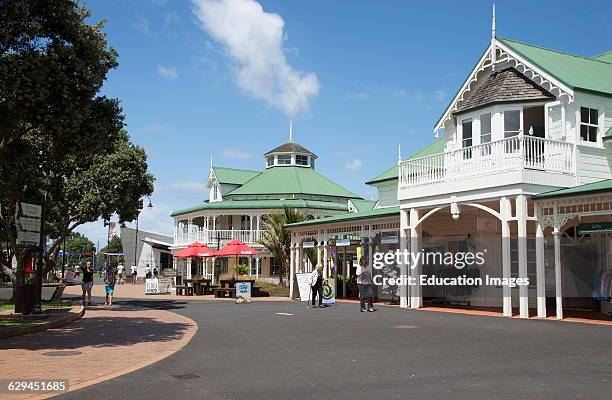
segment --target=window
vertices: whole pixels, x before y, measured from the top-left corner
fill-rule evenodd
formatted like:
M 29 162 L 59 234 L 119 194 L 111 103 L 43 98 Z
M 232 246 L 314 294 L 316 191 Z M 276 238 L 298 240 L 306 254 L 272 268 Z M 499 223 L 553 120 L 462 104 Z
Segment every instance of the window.
M 296 164 L 299 165 L 308 166 L 308 156 L 302 155 L 296 155 Z
M 467 119 L 462 121 L 462 148 L 467 148 L 471 147 L 473 143 L 472 140 L 472 119 Z M 468 150 L 463 150 L 463 159 L 469 159 L 472 157 L 472 153 L 471 149 L 466 149 Z
M 217 200 L 220 199 L 219 189 L 218 185 L 214 185 L 213 188 L 213 200 Z
M 582 141 L 591 142 L 596 143 L 598 136 L 598 111 L 599 110 L 585 107 L 581 107 L 581 111 L 580 136 Z
M 491 124 L 491 113 L 487 113 L 480 116 L 480 143 L 484 145 L 481 148 L 481 155 L 485 156 L 491 154 L 491 146 L 486 144 L 491 142 L 492 133 Z
M 275 275 L 275 276 L 279 275 L 280 269 L 280 264 L 275 257 L 270 257 L 270 275 Z
M 280 165 L 287 165 L 291 164 L 291 155 L 287 154 L 282 154 L 277 156 L 277 164 Z
M 269 166 L 273 166 L 274 164 L 274 156 L 268 156 L 267 159 L 267 164 L 268 168 Z
M 515 136 L 519 135 L 521 130 L 520 125 L 520 110 L 513 110 L 511 111 L 504 111 L 504 137 L 506 138 Z

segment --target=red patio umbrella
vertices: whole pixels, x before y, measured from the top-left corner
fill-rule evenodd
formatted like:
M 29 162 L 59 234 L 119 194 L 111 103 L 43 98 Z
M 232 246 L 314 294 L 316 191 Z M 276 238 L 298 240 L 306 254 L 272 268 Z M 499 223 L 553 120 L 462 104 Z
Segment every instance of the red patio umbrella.
M 249 255 L 256 255 L 259 253 L 255 249 L 238 240 L 233 240 L 228 243 L 222 248 L 213 254 L 217 257 L 228 256 Z
M 256 250 L 242 242 L 238 240 L 232 240 L 214 254 L 215 257 L 234 256 L 236 257 L 236 265 L 238 262 L 238 255 L 248 255 L 250 256 L 259 254 Z
M 187 247 L 177 252 L 173 257 L 180 258 L 186 258 L 203 257 L 212 256 L 214 252 L 209 248 L 205 245 L 198 242 L 194 242 Z M 210 254 L 208 255 L 202 255 L 204 254 Z

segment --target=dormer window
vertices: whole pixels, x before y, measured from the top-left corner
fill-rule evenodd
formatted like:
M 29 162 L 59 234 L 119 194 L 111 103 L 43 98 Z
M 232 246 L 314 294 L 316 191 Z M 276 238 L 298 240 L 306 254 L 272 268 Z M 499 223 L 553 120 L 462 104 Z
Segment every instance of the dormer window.
M 296 165 L 308 166 L 308 156 L 304 155 L 298 155 L 300 154 L 296 155 Z
M 269 156 L 266 158 L 267 162 L 267 166 L 270 167 L 274 165 L 274 156 Z
M 289 154 L 280 154 L 278 155 L 277 156 L 277 165 L 287 165 L 291 164 L 291 155 Z

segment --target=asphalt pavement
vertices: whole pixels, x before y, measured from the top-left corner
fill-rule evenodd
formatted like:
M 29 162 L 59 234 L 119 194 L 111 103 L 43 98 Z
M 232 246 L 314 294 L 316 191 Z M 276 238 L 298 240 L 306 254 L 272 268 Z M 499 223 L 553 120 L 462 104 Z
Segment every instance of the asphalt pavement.
M 197 334 L 188 345 L 174 355 L 141 370 L 86 388 L 60 396 L 64 399 L 186 399 L 402 399 L 608 399 L 612 391 L 612 327 L 549 321 L 524 320 L 409 310 L 381 306 L 376 313 L 360 313 L 357 304 L 341 304 L 325 309 L 307 309 L 303 303 L 291 302 L 237 304 L 225 302 L 134 301 L 135 304 L 170 310 L 195 320 L 199 327 Z M 134 325 L 133 335 L 138 335 L 138 327 Z

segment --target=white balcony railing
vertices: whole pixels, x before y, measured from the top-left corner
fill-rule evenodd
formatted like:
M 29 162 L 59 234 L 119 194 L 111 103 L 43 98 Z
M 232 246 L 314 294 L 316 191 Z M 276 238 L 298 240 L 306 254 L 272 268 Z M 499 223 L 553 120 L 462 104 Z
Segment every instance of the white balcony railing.
M 399 162 L 399 182 L 401 187 L 426 185 L 496 172 L 523 169 L 534 169 L 568 174 L 572 174 L 575 170 L 573 154 L 574 148 L 572 143 L 565 142 L 528 136 L 516 136 L 496 141 L 459 149 L 424 157 Z
M 219 240 L 221 244 L 233 240 L 239 240 L 245 243 L 255 244 L 259 239 L 262 231 L 260 230 L 201 230 L 188 233 L 179 233 L 174 235 L 174 245 L 187 245 L 196 242 L 211 245 L 209 244 L 216 245 Z

